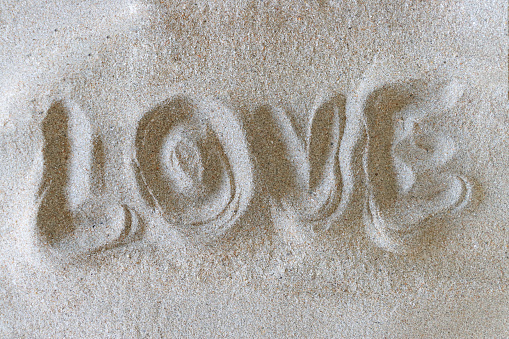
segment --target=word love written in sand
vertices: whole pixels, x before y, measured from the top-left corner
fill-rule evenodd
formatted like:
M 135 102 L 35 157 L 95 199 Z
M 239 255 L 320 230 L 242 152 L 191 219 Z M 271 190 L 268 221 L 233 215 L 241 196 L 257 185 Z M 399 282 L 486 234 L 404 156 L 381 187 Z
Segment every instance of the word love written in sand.
M 371 86 L 360 86 L 350 99 L 340 93 L 320 98 L 312 110 L 306 132 L 298 134 L 285 110 L 270 105 L 255 107 L 249 116 L 242 119 L 230 108 L 214 100 L 179 95 L 171 97 L 147 112 L 138 123 L 132 144 L 133 154 L 116 154 L 108 133 L 92 123 L 79 107 L 63 100 L 55 101 L 47 112 L 42 124 L 44 171 L 38 199 L 37 236 L 54 253 L 67 258 L 119 246 L 143 239 L 150 216 L 159 216 L 158 227 L 174 229 L 193 240 L 210 243 L 235 228 L 256 194 L 265 194 L 270 202 L 282 208 L 312 234 L 341 224 L 341 216 L 350 204 L 357 181 L 365 183 L 363 218 L 368 234 L 378 246 L 397 253 L 408 253 L 419 247 L 421 235 L 432 221 L 449 213 L 461 210 L 471 198 L 471 185 L 468 178 L 445 169 L 455 152 L 455 144 L 451 138 L 435 133 L 429 127 L 435 118 L 453 107 L 461 96 L 461 90 L 456 83 L 428 83 L 417 80 Z M 129 166 L 123 177 L 130 188 L 124 190 L 115 173 L 119 167 L 111 164 L 127 157 Z M 360 181 L 360 172 L 366 177 Z

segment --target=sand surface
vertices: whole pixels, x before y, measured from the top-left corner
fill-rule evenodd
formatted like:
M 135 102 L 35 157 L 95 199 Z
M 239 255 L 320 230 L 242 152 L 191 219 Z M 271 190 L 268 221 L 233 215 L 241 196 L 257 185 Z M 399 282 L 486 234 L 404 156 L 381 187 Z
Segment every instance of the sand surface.
M 509 337 L 509 152 L 507 4 L 502 1 L 336 1 L 282 2 L 262 1 L 173 2 L 169 1 L 72 2 L 0 1 L 0 291 L 0 338 L 126 338 L 451 337 Z

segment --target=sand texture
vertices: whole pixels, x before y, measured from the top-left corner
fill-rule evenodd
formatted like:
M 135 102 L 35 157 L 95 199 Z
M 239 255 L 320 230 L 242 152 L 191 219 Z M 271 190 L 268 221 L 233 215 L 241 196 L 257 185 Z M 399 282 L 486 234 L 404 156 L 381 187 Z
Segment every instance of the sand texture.
M 507 2 L 499 0 L 398 1 L 230 1 L 33 1 L 0 1 L 0 338 L 509 338 L 509 118 Z

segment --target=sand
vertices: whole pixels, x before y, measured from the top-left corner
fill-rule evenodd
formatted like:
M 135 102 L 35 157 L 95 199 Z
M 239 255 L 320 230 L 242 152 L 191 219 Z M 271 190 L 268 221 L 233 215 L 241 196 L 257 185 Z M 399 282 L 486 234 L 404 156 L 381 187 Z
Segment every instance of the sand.
M 237 2 L 229 1 L 181 3 L 168 1 L 68 2 L 54 0 L 41 3 L 34 1 L 2 1 L 0 5 L 0 338 L 141 338 L 434 337 L 509 337 L 508 255 L 509 157 L 507 7 L 502 1 L 383 1 Z

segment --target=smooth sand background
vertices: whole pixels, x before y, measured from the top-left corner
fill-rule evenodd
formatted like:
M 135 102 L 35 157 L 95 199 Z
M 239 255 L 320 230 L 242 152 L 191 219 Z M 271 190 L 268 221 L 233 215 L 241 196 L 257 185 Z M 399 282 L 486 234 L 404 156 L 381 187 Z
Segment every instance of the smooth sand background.
M 507 150 L 509 131 L 507 92 L 507 5 L 500 1 L 393 2 L 387 3 L 361 1 L 340 7 L 337 2 L 261 4 L 224 2 L 169 5 L 166 13 L 162 4 L 89 2 L 83 3 L 4 1 L 0 4 L 0 120 L 2 126 L 0 144 L 0 337 L 8 338 L 254 337 L 503 337 L 509 336 L 508 260 L 509 154 Z M 241 230 L 214 247 L 193 246 L 171 230 L 165 244 L 142 242 L 95 255 L 62 268 L 41 256 L 31 237 L 35 211 L 34 200 L 42 173 L 40 115 L 33 113 L 45 108 L 52 97 L 65 95 L 85 106 L 100 127 L 121 131 L 112 137 L 128 139 L 142 114 L 174 92 L 204 93 L 218 98 L 245 115 L 260 104 L 287 105 L 302 124 L 319 92 L 341 92 L 353 96 L 359 83 L 374 73 L 373 79 L 397 76 L 377 73 L 388 59 L 405 76 L 457 78 L 467 86 L 457 106 L 437 123 L 441 132 L 452 136 L 460 148 L 452 168 L 476 181 L 475 203 L 441 227 L 418 254 L 402 257 L 376 248 L 365 235 L 360 214 L 362 191 L 355 198 L 346 224 L 315 238 L 293 228 L 293 220 L 281 213 L 271 219 L 269 201 L 262 191 L 242 220 Z

